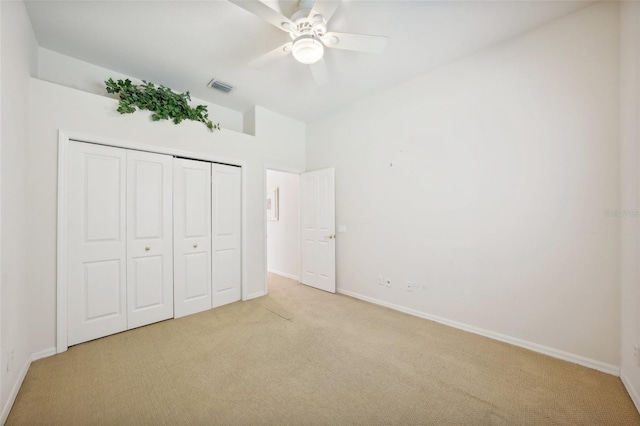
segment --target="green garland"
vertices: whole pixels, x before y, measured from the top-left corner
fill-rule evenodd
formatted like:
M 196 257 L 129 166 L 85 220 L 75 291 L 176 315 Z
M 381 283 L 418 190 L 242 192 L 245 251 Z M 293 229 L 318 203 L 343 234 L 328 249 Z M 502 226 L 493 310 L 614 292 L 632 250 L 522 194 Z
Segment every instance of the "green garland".
M 152 83 L 143 80 L 143 84 L 139 85 L 134 84 L 128 79 L 115 81 L 111 78 L 105 81 L 107 93 L 118 94 L 120 99 L 117 111 L 122 114 L 132 113 L 136 111 L 136 107 L 141 110 L 153 111 L 152 120 L 157 121 L 171 118 L 176 125 L 186 119 L 204 123 L 211 131 L 220 130 L 220 125 L 212 123 L 209 119 L 206 105 L 198 105 L 194 108 L 187 104 L 191 99 L 189 92 L 183 93 L 175 93 L 170 89 L 163 86 L 156 86 Z

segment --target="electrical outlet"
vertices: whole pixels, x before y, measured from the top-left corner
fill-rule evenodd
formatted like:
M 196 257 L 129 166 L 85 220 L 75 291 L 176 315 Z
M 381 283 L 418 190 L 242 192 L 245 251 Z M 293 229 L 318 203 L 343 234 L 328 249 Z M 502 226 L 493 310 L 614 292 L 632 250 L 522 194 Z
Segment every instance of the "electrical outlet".
M 392 283 L 390 278 L 386 278 L 386 287 L 391 287 L 392 285 Z
M 637 365 L 640 366 L 640 343 L 636 343 L 634 346 L 634 355 L 636 362 Z
M 408 282 L 407 280 L 406 289 L 408 292 L 412 292 L 414 289 L 414 285 L 409 280 Z
M 379 275 L 378 280 L 378 285 L 384 285 L 384 277 L 381 275 Z

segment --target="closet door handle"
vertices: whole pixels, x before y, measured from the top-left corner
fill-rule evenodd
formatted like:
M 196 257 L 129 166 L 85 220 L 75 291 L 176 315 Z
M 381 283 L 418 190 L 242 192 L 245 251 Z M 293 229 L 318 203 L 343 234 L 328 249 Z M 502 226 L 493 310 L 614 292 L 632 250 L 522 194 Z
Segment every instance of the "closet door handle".
M 146 246 L 145 249 L 145 251 L 150 251 L 151 247 L 150 249 L 150 246 Z
M 193 248 L 197 248 L 198 246 L 197 242 L 196 244 L 193 244 Z

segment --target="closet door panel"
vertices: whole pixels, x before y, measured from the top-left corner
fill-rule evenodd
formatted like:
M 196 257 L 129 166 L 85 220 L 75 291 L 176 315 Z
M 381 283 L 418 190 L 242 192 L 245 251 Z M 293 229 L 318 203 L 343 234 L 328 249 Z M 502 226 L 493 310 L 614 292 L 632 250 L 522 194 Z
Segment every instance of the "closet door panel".
M 184 297 L 185 301 L 192 301 L 201 298 L 209 299 L 210 293 L 210 283 L 208 270 L 210 270 L 209 253 L 205 251 L 196 253 L 184 253 L 185 275 L 185 283 L 186 285 Z M 204 309 L 210 309 L 209 303 L 204 303 Z M 185 252 L 189 250 L 188 246 Z
M 182 159 L 174 159 L 174 282 L 175 316 L 179 317 L 211 309 L 211 188 L 210 184 L 211 170 L 211 163 Z
M 132 305 L 138 310 L 156 306 L 162 304 L 165 298 L 165 291 L 164 286 L 158 284 L 165 281 L 164 273 L 165 267 L 164 256 L 149 256 L 147 257 L 141 257 L 133 259 L 131 265 L 133 268 L 132 274 L 135 285 L 133 287 L 133 301 Z
M 70 142 L 68 162 L 68 217 L 67 221 L 68 243 L 68 280 L 67 284 L 68 300 L 68 317 L 67 344 L 72 345 L 126 330 L 126 151 L 121 149 L 78 142 Z
M 173 158 L 166 155 L 136 151 L 127 151 L 127 286 L 128 328 L 134 328 L 173 317 L 173 194 Z
M 213 291 L 212 298 L 212 306 L 215 307 L 241 300 L 241 168 L 237 167 L 219 164 L 212 164 L 212 287 Z

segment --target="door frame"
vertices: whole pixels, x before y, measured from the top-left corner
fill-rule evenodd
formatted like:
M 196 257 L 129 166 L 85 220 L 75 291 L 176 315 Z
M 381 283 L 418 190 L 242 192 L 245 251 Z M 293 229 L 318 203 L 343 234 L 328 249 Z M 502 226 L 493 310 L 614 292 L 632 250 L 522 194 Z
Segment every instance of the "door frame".
M 248 245 L 246 229 L 248 223 L 246 207 L 247 183 L 246 175 L 247 169 L 245 162 L 220 156 L 200 153 L 194 151 L 182 150 L 93 135 L 60 129 L 58 133 L 57 233 L 56 319 L 56 353 L 62 353 L 68 349 L 67 332 L 68 323 L 67 312 L 67 251 L 68 247 L 67 234 L 67 184 L 68 164 L 67 159 L 69 142 L 73 141 L 155 153 L 188 158 L 198 160 L 231 165 L 241 167 L 241 192 L 241 295 L 243 301 L 249 299 L 247 293 L 248 285 L 246 281 L 248 276 L 247 269 L 247 249 Z M 265 274 L 265 292 L 266 290 L 266 272 Z
M 267 232 L 267 225 L 268 223 L 266 210 L 267 182 L 267 170 L 295 174 L 299 176 L 303 173 L 305 173 L 305 169 L 299 169 L 283 167 L 279 165 L 270 163 L 265 163 L 263 173 L 263 223 L 264 237 L 263 241 L 264 249 L 264 294 L 268 295 L 268 255 Z M 299 210 L 300 206 L 298 206 Z

